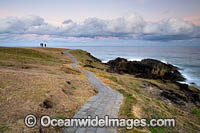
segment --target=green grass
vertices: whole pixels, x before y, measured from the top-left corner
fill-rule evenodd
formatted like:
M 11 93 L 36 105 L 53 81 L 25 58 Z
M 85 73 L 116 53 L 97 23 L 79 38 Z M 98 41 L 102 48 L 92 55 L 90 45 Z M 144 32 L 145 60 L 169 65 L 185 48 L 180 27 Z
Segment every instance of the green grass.
M 0 133 L 2 132 L 2 133 L 8 130 L 9 129 L 8 126 L 4 125 L 6 124 L 1 124 L 0 127 Z
M 128 87 L 130 89 L 134 91 L 138 94 L 141 94 L 141 92 L 138 88 L 137 90 L 138 86 L 139 88 L 140 82 L 139 82 L 133 81 L 135 82 L 129 82 Z
M 116 77 L 112 76 L 110 76 L 104 75 L 104 78 L 106 78 L 116 83 L 118 83 L 118 81 Z
M 63 115 L 57 115 L 56 118 L 59 119 L 63 119 L 63 120 L 67 118 Z
M 165 114 L 162 112 L 161 112 L 155 108 L 154 108 L 150 106 L 146 105 L 143 109 L 144 112 L 149 116 L 151 116 L 151 118 L 161 118 L 166 116 L 166 114 Z
M 74 115 L 72 110 L 71 110 L 66 111 L 68 112 L 70 116 Z
M 161 127 L 150 127 L 148 128 L 151 133 L 166 133 L 166 132 L 165 128 Z M 150 124 L 150 120 L 151 119 L 147 118 L 147 124 Z
M 153 100 L 156 104 L 157 105 L 162 108 L 163 108 L 160 101 L 158 100 L 154 100 L 153 98 Z
M 50 93 L 52 91 L 48 90 L 47 89 L 46 93 Z
M 76 90 L 78 87 L 73 85 L 72 84 L 72 88 Z
M 153 133 L 166 133 L 165 129 L 162 127 L 149 127 L 150 132 Z
M 200 121 L 200 109 L 196 108 L 193 108 L 192 110 L 192 114 L 194 114 Z
M 136 98 L 133 97 L 132 94 L 128 93 L 123 90 L 119 90 L 120 93 L 123 94 L 124 98 L 124 102 L 120 109 L 120 115 L 122 116 L 129 117 L 133 117 L 134 116 L 132 112 L 132 108 L 134 104 L 135 105 L 137 103 Z
M 0 47 L 0 58 L 1 56 L 0 60 L 8 60 L 21 62 L 26 63 L 31 62 L 44 61 L 48 61 L 55 62 L 56 60 L 57 59 L 52 56 L 45 53 L 43 53 L 39 51 L 30 49 L 20 48 L 14 48 Z
M 106 66 L 102 64 L 100 63 L 102 62 L 100 62 L 94 57 L 87 52 L 82 50 L 74 50 L 70 52 L 73 56 L 74 56 L 80 61 L 80 65 L 84 66 L 85 65 L 91 65 L 97 68 L 102 70 L 106 69 L 107 66 Z M 89 61 L 91 62 L 88 62 Z

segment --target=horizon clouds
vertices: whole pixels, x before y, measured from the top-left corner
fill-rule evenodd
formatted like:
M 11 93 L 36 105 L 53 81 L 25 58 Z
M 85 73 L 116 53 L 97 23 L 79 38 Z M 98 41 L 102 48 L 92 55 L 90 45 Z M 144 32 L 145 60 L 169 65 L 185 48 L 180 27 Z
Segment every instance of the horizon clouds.
M 0 18 L 0 41 L 6 42 L 13 41 L 17 41 L 24 40 L 29 41 L 37 39 L 45 40 L 62 41 L 72 40 L 87 39 L 125 39 L 136 40 L 159 41 L 161 42 L 166 41 L 187 40 L 200 39 L 200 26 L 196 25 L 191 22 L 178 19 L 174 18 L 166 19 L 155 22 L 145 21 L 142 17 L 137 14 L 133 13 L 128 15 L 109 20 L 101 19 L 94 17 L 86 19 L 81 22 L 75 22 L 71 19 L 67 19 L 60 24 L 59 26 L 55 26 L 48 23 L 42 18 L 40 16 L 36 16 L 12 17 L 14 16 L 4 18 Z

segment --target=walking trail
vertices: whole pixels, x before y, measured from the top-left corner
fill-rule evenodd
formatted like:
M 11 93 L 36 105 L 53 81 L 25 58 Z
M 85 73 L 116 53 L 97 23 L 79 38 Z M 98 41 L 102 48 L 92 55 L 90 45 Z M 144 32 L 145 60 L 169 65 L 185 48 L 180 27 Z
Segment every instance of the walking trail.
M 87 118 L 88 114 L 89 115 L 93 118 L 96 116 L 99 116 L 100 118 L 104 118 L 105 115 L 108 115 L 110 119 L 111 118 L 118 118 L 118 114 L 120 106 L 121 101 L 122 103 L 123 98 L 122 94 L 112 89 L 108 86 L 102 83 L 93 73 L 86 70 L 80 68 L 76 66 L 78 63 L 78 62 L 69 52 L 71 51 L 70 50 L 64 51 L 64 54 L 70 57 L 70 59 L 75 63 L 71 64 L 73 68 L 80 70 L 85 73 L 86 76 L 88 80 L 91 84 L 98 92 L 99 93 L 95 96 L 94 96 L 87 102 L 82 106 L 78 112 L 76 112 L 73 118 Z M 66 133 L 117 133 L 117 128 L 99 128 L 89 127 L 87 128 L 65 128 L 63 132 Z

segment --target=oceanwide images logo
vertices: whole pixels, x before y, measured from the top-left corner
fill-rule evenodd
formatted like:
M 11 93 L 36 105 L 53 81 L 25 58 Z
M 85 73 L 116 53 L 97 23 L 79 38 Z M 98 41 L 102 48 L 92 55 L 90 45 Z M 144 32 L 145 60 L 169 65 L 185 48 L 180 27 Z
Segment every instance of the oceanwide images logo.
M 39 119 L 38 120 L 40 120 L 40 124 L 42 127 L 46 127 L 46 128 L 51 126 L 54 127 L 75 127 L 79 128 L 84 127 L 97 127 L 101 128 L 106 127 L 117 127 L 122 128 L 131 129 L 135 127 L 175 127 L 175 119 L 152 119 L 148 122 L 147 123 L 147 119 L 123 119 L 113 118 L 109 118 L 109 116 L 105 116 L 104 118 L 99 118 L 99 116 L 95 116 L 93 119 L 90 115 L 86 118 L 78 118 L 68 119 L 70 118 L 64 119 L 59 119 L 51 118 L 50 116 L 46 115 L 44 116 L 43 116 Z M 37 124 L 37 119 L 35 115 L 30 114 L 26 116 L 24 120 L 26 126 L 29 128 L 35 127 Z

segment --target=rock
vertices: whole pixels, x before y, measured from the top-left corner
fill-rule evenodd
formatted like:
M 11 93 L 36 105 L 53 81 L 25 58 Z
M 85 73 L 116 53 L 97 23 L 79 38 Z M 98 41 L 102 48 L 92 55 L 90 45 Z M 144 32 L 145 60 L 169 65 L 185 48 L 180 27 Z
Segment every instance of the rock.
M 69 81 L 64 81 L 68 84 L 71 85 L 71 82 Z
M 197 84 L 193 82 L 189 83 L 192 85 L 196 85 Z
M 96 68 L 94 67 L 96 66 L 90 65 L 84 65 L 84 67 Z
M 182 92 L 183 91 L 188 101 L 192 102 L 194 104 L 199 107 L 200 107 L 200 91 L 198 89 L 194 90 L 191 90 L 187 84 L 184 84 L 176 82 L 176 86 L 177 84 L 180 88 Z
M 85 60 L 89 63 L 87 64 L 90 64 L 94 61 L 87 59 Z
M 48 109 L 53 107 L 53 102 L 47 99 L 44 101 L 43 102 L 40 106 L 45 108 Z
M 174 92 L 170 90 L 171 91 L 164 90 L 166 91 L 161 92 L 161 96 L 162 96 L 168 99 L 172 102 L 176 104 L 183 105 L 185 105 L 184 102 L 188 102 L 187 98 L 184 96 Z
M 62 56 L 64 53 L 65 52 L 61 52 Z
M 29 69 L 31 67 L 27 66 L 23 66 L 20 68 L 25 69 Z
M 178 70 L 179 70 L 178 68 L 170 64 L 166 64 L 157 60 L 151 59 L 145 59 L 141 61 L 128 61 L 127 59 L 121 58 L 117 58 L 114 60 L 112 60 L 107 63 L 108 66 L 109 64 L 109 69 L 106 71 L 111 72 L 122 73 L 126 73 L 134 75 L 137 77 L 141 78 L 154 79 L 166 80 L 175 81 L 184 81 L 185 79 Z
M 188 85 L 187 84 L 177 83 L 179 82 L 174 82 L 174 84 L 176 84 L 179 88 L 171 90 L 173 89 L 169 88 L 163 88 L 161 94 L 160 92 L 160 96 L 161 96 L 178 105 L 184 106 L 186 104 L 191 103 L 197 106 L 198 107 L 200 107 L 200 92 L 197 88 L 197 90 L 190 89 Z

